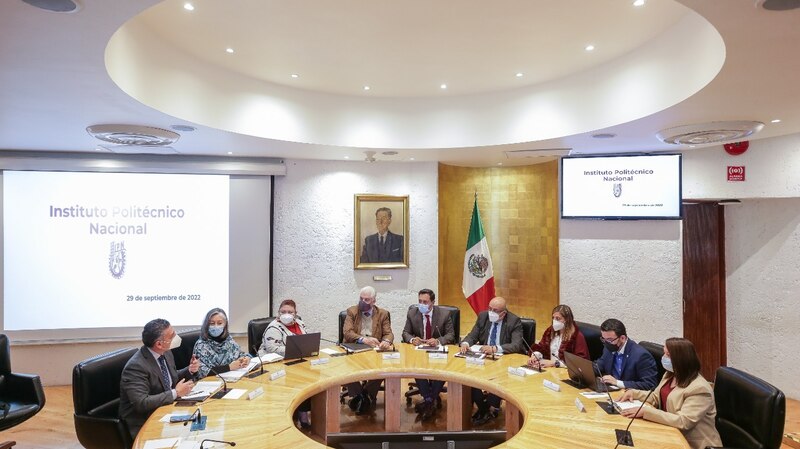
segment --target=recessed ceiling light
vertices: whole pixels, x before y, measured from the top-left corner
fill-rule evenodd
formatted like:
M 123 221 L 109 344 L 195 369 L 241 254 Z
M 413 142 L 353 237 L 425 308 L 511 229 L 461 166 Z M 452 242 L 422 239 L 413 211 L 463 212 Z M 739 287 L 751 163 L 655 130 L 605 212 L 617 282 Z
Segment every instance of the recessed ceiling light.
M 498 166 L 502 166 L 504 164 L 502 162 L 498 162 L 497 164 Z
M 447 84 L 444 84 L 444 83 L 440 85 L 440 88 L 443 89 L 447 89 Z
M 234 53 L 234 49 L 233 49 L 229 47 L 227 49 L 226 47 L 226 52 L 230 54 L 233 53 Z
M 523 77 L 524 75 L 523 73 L 519 72 L 517 74 L 516 72 L 516 77 Z
M 645 2 L 645 0 L 636 0 L 633 2 L 633 6 L 637 7 L 644 6 Z
M 591 52 L 589 51 L 593 51 L 595 48 L 595 46 L 591 44 L 585 47 L 585 50 Z
M 190 11 L 194 11 L 195 7 L 190 3 L 186 2 L 183 6 L 185 10 Z
M 297 74 L 291 74 L 291 78 L 297 78 L 300 76 Z
M 232 155 L 234 153 L 232 151 L 228 151 L 227 153 L 228 155 Z
M 779 123 L 782 121 L 779 119 L 775 119 L 771 120 L 771 123 Z
M 344 156 L 344 159 L 349 159 L 349 156 Z
M 370 90 L 370 86 L 365 86 L 364 85 L 363 90 L 368 91 Z
M 695 145 L 690 145 L 687 147 L 691 148 L 695 148 L 697 146 Z
M 391 150 L 387 151 L 383 151 L 382 154 L 388 156 L 393 156 L 398 154 L 398 152 L 396 151 Z
M 413 157 L 411 157 L 410 160 L 413 161 L 416 159 Z

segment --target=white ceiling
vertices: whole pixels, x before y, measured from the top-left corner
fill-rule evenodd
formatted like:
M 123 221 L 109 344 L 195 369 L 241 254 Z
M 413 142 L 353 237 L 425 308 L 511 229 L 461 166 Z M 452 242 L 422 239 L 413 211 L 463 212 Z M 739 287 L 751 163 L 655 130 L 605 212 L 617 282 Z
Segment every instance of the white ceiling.
M 671 147 L 654 138 L 658 130 L 678 125 L 725 120 L 759 120 L 768 124 L 755 138 L 800 132 L 800 92 L 795 79 L 800 70 L 800 10 L 777 12 L 762 10 L 756 1 L 650 0 L 638 9 L 627 0 L 509 0 L 489 3 L 481 0 L 395 1 L 258 0 L 194 1 L 195 11 L 185 11 L 182 1 L 80 0 L 83 8 L 75 14 L 54 14 L 11 0 L 0 7 L 0 150 L 93 151 L 98 142 L 85 132 L 86 126 L 102 123 L 124 123 L 168 128 L 178 123 L 198 126 L 172 146 L 182 154 L 332 159 L 363 159 L 363 150 L 376 149 L 380 160 L 433 160 L 466 165 L 535 163 L 535 159 L 506 160 L 506 150 L 571 147 L 580 152 L 665 150 Z M 612 132 L 617 138 L 600 140 L 590 137 L 597 132 Z M 383 150 L 398 150 L 397 156 L 381 156 Z M 588 43 L 597 46 L 591 53 L 583 50 Z

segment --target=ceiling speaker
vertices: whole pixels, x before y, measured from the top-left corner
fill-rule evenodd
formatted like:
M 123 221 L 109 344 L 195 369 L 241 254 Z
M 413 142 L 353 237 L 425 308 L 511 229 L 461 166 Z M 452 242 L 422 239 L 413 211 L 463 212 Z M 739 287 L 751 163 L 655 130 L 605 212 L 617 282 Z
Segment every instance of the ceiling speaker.
M 77 12 L 81 8 L 79 4 L 76 0 L 22 0 L 23 2 L 40 9 L 52 12 L 65 13 L 72 13 Z
M 120 145 L 141 146 L 165 146 L 173 144 L 179 139 L 180 135 L 172 131 L 153 127 L 133 125 L 113 124 L 104 124 L 100 125 L 93 125 L 86 128 L 87 133 L 100 140 L 111 143 Z
M 660 140 L 666 143 L 678 145 L 699 145 L 714 144 L 726 142 L 743 140 L 759 131 L 764 127 L 764 123 L 755 121 L 725 121 L 700 124 L 687 125 L 670 128 L 659 131 L 656 135 Z

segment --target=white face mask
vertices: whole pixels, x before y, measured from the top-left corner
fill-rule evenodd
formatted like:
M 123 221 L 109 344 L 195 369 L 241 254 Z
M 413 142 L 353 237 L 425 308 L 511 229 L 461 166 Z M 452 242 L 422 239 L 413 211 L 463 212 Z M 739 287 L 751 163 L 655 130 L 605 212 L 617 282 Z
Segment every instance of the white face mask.
M 565 325 L 565 323 L 554 319 L 552 325 L 554 331 L 560 331 L 564 329 Z
M 500 316 L 499 314 L 493 311 L 489 311 L 488 314 L 489 321 L 493 323 L 497 322 L 499 320 Z
M 294 321 L 294 315 L 292 314 L 280 314 L 280 322 L 287 326 L 291 325 Z
M 169 349 L 173 349 L 178 348 L 181 344 L 181 336 L 176 333 L 170 344 L 170 345 Z

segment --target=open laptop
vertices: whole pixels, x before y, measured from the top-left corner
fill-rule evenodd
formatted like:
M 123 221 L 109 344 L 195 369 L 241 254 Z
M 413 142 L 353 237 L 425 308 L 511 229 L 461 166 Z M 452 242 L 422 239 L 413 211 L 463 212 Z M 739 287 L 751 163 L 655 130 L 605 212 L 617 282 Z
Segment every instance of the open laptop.
M 609 390 L 613 391 L 619 388 L 611 385 L 604 384 L 601 379 L 597 376 L 598 370 L 592 361 L 588 360 L 569 352 L 565 352 L 565 362 L 570 378 L 561 381 L 578 389 L 588 388 L 600 393 L 604 393 Z
M 304 357 L 317 356 L 319 353 L 321 333 L 311 333 L 295 335 L 288 335 L 286 338 L 284 359 L 299 359 L 290 362 L 286 362 L 285 365 L 291 365 L 305 361 Z

